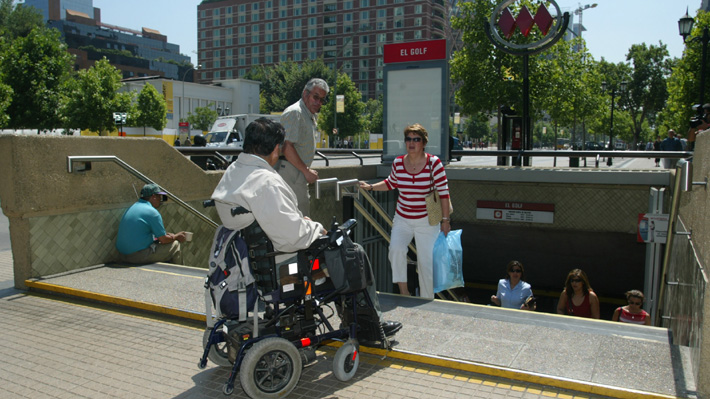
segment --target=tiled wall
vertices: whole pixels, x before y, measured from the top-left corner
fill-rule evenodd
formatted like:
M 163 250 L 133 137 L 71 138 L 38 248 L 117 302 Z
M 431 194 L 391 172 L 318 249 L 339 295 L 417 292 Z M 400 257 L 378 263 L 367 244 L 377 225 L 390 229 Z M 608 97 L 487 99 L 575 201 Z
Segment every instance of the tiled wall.
M 99 210 L 70 214 L 36 217 L 30 218 L 30 241 L 33 277 L 46 276 L 94 265 L 116 261 L 118 253 L 115 248 L 115 239 L 120 221 L 125 209 Z M 198 267 L 206 267 L 209 250 L 214 233 L 214 228 L 175 203 L 166 203 L 159 208 L 168 232 L 190 231 L 194 233 L 193 241 L 182 244 L 184 264 Z M 200 201 L 195 201 L 189 204 L 219 224 L 219 219 L 214 208 L 203 209 Z

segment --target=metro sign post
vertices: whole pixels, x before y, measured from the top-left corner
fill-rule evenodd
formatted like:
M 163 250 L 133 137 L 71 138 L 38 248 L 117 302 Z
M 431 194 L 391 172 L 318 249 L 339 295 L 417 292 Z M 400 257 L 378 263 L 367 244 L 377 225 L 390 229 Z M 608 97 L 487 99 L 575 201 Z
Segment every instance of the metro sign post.
M 498 4 L 492 14 L 488 23 L 484 24 L 484 29 L 490 41 L 500 50 L 510 54 L 523 57 L 523 90 L 522 94 L 523 112 L 522 124 L 523 128 L 523 142 L 520 150 L 532 150 L 532 136 L 529 106 L 530 102 L 529 93 L 529 81 L 528 74 L 529 56 L 545 50 L 553 45 L 563 37 L 569 23 L 569 12 L 562 14 L 558 5 L 554 0 L 540 1 L 534 17 L 525 5 L 521 7 L 516 18 L 508 7 L 522 0 L 507 0 Z M 538 27 L 543 36 L 540 40 L 530 43 L 518 44 L 511 40 L 518 29 L 525 39 L 529 36 L 534 26 Z M 555 18 L 550 14 L 545 4 L 553 5 L 556 10 Z M 529 157 L 524 157 L 524 166 L 530 166 Z
M 384 102 L 383 161 L 387 163 L 392 162 L 396 157 L 405 153 L 403 137 L 404 127 L 418 122 L 427 129 L 429 138 L 427 152 L 438 156 L 443 161 L 448 160 L 448 126 L 449 92 L 448 53 L 446 40 L 430 40 L 424 41 L 388 44 L 384 46 Z

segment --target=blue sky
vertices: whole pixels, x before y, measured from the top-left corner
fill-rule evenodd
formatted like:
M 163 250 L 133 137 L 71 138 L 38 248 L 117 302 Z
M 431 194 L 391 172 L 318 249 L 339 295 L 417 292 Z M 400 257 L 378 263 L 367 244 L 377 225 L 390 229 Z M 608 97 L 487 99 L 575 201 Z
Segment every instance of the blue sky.
M 661 41 L 666 44 L 672 57 L 681 57 L 683 49 L 682 39 L 679 35 L 677 22 L 685 13 L 688 6 L 690 15 L 694 16 L 702 0 L 594 0 L 582 2 L 565 0 L 556 0 L 563 11 L 572 12 L 579 7 L 596 2 L 598 6 L 583 11 L 583 23 L 587 30 L 582 34 L 587 42 L 587 46 L 593 57 L 598 61 L 602 57 L 611 62 L 623 62 L 631 45 L 642 43 L 657 45 Z M 101 8 L 103 22 L 128 28 L 139 30 L 143 27 L 153 28 L 168 36 L 169 42 L 180 45 L 180 52 L 191 57 L 196 65 L 197 31 L 196 11 L 199 0 L 94 0 L 94 7 Z

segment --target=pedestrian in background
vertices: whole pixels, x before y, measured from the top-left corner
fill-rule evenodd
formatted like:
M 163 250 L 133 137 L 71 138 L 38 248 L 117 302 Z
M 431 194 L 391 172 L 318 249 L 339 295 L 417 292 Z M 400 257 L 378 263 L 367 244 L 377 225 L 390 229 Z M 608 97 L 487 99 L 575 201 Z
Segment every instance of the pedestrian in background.
M 310 199 L 307 185 L 314 183 L 318 178 L 318 172 L 310 168 L 315 155 L 317 131 L 317 115 L 329 92 L 328 84 L 323 79 L 313 78 L 305 85 L 301 99 L 287 108 L 281 116 L 281 123 L 284 127 L 286 136 L 282 149 L 283 157 L 275 167 L 277 171 L 296 194 L 299 209 L 304 216 L 310 216 Z
M 580 269 L 573 269 L 567 276 L 564 289 L 560 296 L 557 308 L 557 313 L 567 315 L 598 319 L 600 318 L 600 312 L 599 299 L 590 286 L 586 273 Z
M 508 263 L 506 270 L 506 274 L 505 278 L 499 280 L 498 287 L 496 295 L 491 295 L 491 301 L 497 305 L 506 308 L 526 310 L 535 310 L 536 306 L 530 283 L 524 282 L 524 268 L 521 262 L 515 260 Z
M 660 136 L 656 136 L 656 140 L 653 143 L 653 150 L 656 151 L 661 151 L 661 146 L 662 140 L 661 142 Z M 660 158 L 655 158 L 655 165 L 656 167 L 660 167 Z
M 671 128 L 668 132 L 668 137 L 661 142 L 660 147 L 660 151 L 681 151 L 683 150 L 681 142 L 676 136 L 676 132 Z M 663 158 L 663 167 L 666 169 L 671 169 L 675 168 L 678 159 Z
M 628 323 L 646 325 L 651 325 L 650 315 L 645 311 L 641 307 L 644 301 L 644 294 L 638 290 L 630 290 L 625 293 L 628 305 L 616 309 L 612 317 L 612 321 L 618 321 Z

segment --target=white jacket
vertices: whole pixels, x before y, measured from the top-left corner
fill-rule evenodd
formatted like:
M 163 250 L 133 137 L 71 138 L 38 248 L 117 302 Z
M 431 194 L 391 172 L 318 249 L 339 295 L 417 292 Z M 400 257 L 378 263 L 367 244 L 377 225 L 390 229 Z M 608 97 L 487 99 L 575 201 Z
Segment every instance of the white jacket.
M 228 228 L 237 230 L 248 227 L 255 219 L 273 243 L 275 250 L 288 253 L 306 248 L 320 236 L 323 226 L 315 221 L 306 220 L 298 209 L 296 195 L 277 172 L 261 157 L 241 152 L 236 161 L 229 166 L 213 193 L 211 198 L 215 200 L 217 210 L 223 225 Z M 252 211 L 248 214 L 232 216 L 230 209 L 238 205 Z

